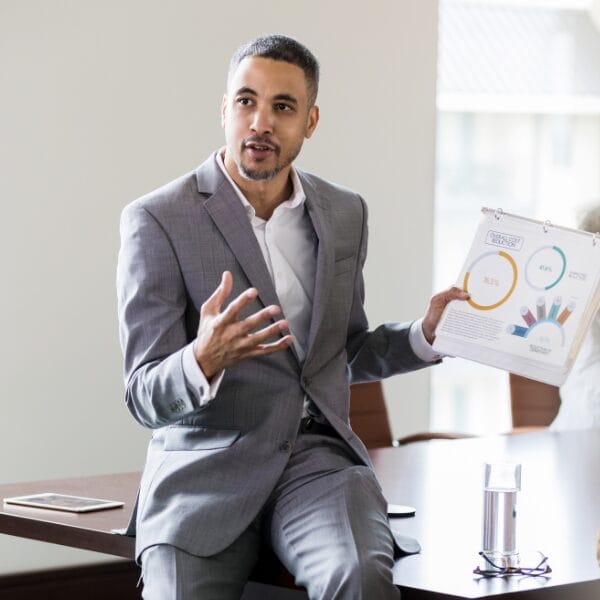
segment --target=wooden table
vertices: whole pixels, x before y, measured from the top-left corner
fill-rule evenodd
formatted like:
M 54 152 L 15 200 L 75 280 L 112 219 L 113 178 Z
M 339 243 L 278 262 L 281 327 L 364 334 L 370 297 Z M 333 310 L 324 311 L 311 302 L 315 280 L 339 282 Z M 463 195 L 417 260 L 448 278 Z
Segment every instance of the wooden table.
M 439 442 L 423 442 L 396 449 L 376 450 L 370 453 L 388 501 L 414 505 L 418 511 L 413 519 L 393 520 L 393 528 L 418 539 L 423 547 L 420 555 L 406 557 L 396 562 L 394 579 L 405 592 L 402 598 L 483 598 L 487 597 L 558 600 L 600 600 L 600 568 L 596 556 L 596 540 L 600 532 L 600 430 L 592 432 L 551 433 L 545 432 Z M 553 570 L 549 578 L 517 577 L 481 580 L 471 573 L 477 563 L 481 542 L 483 461 L 500 459 L 522 463 L 522 488 L 517 501 L 517 540 L 520 551 L 539 550 L 546 555 Z
M 417 508 L 416 517 L 392 520 L 393 529 L 418 539 L 422 547 L 421 554 L 402 558 L 396 564 L 393 577 L 403 590 L 403 600 L 427 598 L 440 600 L 493 597 L 497 600 L 513 598 L 525 600 L 600 600 L 600 569 L 596 557 L 596 540 L 600 530 L 600 431 L 556 434 L 548 432 L 447 441 L 421 442 L 402 447 L 374 450 L 370 454 L 389 502 L 411 504 Z M 87 514 L 73 514 L 3 504 L 0 514 L 0 533 L 46 541 L 131 558 L 135 540 L 110 533 L 111 529 L 125 527 L 135 498 L 139 474 L 127 473 L 57 481 L 0 485 L 0 498 L 49 491 L 121 500 L 126 503 L 123 508 Z M 482 493 L 482 462 L 500 459 L 519 461 L 522 465 L 522 488 L 518 500 L 518 541 L 520 550 L 541 550 L 548 556 L 553 572 L 549 578 L 515 577 L 507 579 L 480 580 L 471 572 L 478 562 L 481 537 Z
M 124 507 L 81 514 L 36 508 L 24 507 L 3 503 L 0 507 L 0 533 L 38 540 L 133 559 L 135 542 L 134 538 L 113 534 L 111 530 L 117 528 L 125 528 L 135 502 L 140 473 L 121 473 L 101 476 L 0 485 L 0 498 L 19 496 L 45 492 L 53 492 L 74 495 L 117 500 L 125 502 Z

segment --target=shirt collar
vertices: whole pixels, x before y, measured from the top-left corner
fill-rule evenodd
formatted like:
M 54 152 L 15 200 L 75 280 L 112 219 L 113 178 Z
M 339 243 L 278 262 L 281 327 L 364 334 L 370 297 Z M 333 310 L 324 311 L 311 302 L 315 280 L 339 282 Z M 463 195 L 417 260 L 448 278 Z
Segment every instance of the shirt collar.
M 303 187 L 297 172 L 292 164 L 290 172 L 293 189 L 290 198 L 279 205 L 276 210 L 281 207 L 289 209 L 293 209 L 304 204 L 306 197 Z M 251 218 L 255 216 L 255 210 L 244 195 L 225 168 L 223 156 L 226 148 L 221 148 L 216 155 L 217 163 L 227 179 L 229 181 L 246 210 L 248 214 Z

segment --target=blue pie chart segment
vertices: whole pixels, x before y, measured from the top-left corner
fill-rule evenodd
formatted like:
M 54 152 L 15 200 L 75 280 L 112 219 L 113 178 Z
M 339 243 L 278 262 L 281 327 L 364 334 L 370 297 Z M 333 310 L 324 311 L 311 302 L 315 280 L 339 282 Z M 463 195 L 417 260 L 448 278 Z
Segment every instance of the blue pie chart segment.
M 565 254 L 559 246 L 550 245 L 539 248 L 531 255 L 527 262 L 525 270 L 525 277 L 527 282 L 533 289 L 543 291 L 551 289 L 560 282 L 565 273 L 567 263 Z

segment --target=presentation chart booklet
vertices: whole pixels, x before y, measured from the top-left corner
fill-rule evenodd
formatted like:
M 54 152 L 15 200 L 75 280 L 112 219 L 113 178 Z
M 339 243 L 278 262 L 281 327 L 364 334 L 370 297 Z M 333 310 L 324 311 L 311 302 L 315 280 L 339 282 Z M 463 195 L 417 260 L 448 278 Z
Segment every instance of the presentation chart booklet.
M 583 339 L 600 304 L 600 240 L 597 235 L 577 230 L 569 229 L 491 209 L 483 208 L 483 215 L 457 284 L 470 294 L 469 301 L 453 301 L 447 307 L 437 328 L 434 349 L 448 355 L 461 357 L 509 371 L 536 380 L 560 386 L 568 375 Z

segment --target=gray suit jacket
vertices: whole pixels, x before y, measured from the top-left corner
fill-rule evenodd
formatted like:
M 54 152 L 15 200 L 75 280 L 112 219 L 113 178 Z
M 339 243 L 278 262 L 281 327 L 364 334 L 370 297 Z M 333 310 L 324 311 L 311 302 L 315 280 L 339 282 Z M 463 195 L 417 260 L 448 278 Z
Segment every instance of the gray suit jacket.
M 137 422 L 154 429 L 141 482 L 137 513 L 137 556 L 149 545 L 168 542 L 198 556 L 213 555 L 228 546 L 252 521 L 266 501 L 286 465 L 297 434 L 305 394 L 309 396 L 356 455 L 357 463 L 371 464 L 365 447 L 349 426 L 349 383 L 380 378 L 425 366 L 413 353 L 408 342 L 409 324 L 388 324 L 370 332 L 363 308 L 364 293 L 362 271 L 367 249 L 367 217 L 365 204 L 357 194 L 300 171 L 300 176 L 306 195 L 306 206 L 319 242 L 313 310 L 306 359 L 301 365 L 292 349 L 246 361 L 227 369 L 215 400 L 200 408 L 186 384 L 182 364 L 183 348 L 195 338 L 201 305 L 219 284 L 224 269 L 232 272 L 234 285 L 230 300 L 252 285 L 260 292 L 250 311 L 279 302 L 262 255 L 243 206 L 212 156 L 196 170 L 132 203 L 123 212 L 117 282 L 121 341 L 125 359 L 126 403 Z

